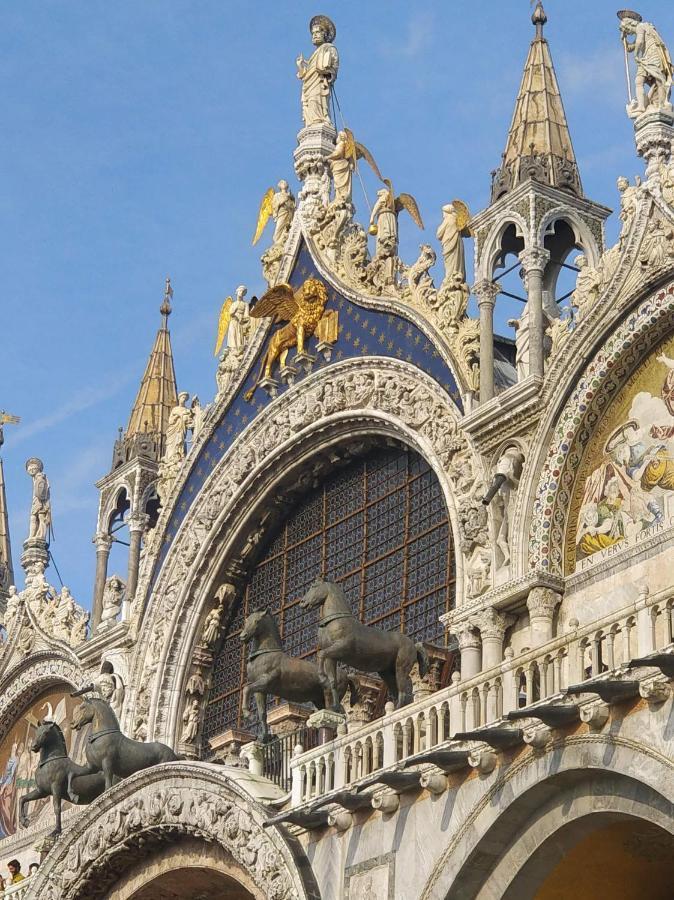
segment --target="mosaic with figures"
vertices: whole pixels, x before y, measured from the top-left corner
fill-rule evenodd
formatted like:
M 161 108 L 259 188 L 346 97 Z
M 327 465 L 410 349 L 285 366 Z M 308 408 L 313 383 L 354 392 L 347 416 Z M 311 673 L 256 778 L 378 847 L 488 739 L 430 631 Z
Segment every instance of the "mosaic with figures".
M 625 551 L 674 526 L 674 338 L 669 338 L 659 346 L 626 383 L 599 424 L 586 450 L 574 489 L 566 547 L 566 571 L 584 570 Z
M 443 645 L 444 630 L 438 618 L 453 605 L 455 583 L 454 560 L 451 550 L 447 510 L 436 476 L 418 454 L 404 449 L 379 450 L 340 469 L 295 509 L 257 567 L 214 666 L 212 687 L 205 718 L 206 738 L 241 725 L 240 690 L 245 678 L 245 655 L 238 636 L 244 620 L 253 609 L 270 609 L 278 623 L 286 651 L 292 655 L 310 657 L 316 652 L 317 611 L 303 611 L 297 604 L 317 575 L 342 583 L 352 607 L 362 621 L 389 630 L 402 629 L 415 639 Z

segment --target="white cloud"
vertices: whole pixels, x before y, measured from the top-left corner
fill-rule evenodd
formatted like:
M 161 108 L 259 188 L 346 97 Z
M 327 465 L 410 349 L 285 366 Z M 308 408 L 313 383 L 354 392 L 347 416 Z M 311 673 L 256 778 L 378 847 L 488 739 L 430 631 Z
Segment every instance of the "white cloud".
M 394 55 L 411 59 L 417 58 L 428 46 L 434 32 L 434 25 L 433 18 L 429 12 L 425 11 L 416 13 L 407 23 L 405 35 L 395 42 L 387 41 L 381 44 L 381 51 L 387 56 Z

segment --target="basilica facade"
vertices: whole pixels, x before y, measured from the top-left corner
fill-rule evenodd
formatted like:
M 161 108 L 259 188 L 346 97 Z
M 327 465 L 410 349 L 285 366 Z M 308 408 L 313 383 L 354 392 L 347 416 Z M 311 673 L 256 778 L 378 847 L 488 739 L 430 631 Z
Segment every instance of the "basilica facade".
M 309 900 L 462 900 L 672 897 L 670 863 L 674 849 L 674 586 L 674 131 L 672 59 L 657 27 L 624 9 L 617 24 L 631 76 L 627 106 L 644 174 L 633 183 L 616 175 L 621 232 L 615 246 L 605 246 L 606 206 L 585 196 L 538 1 L 531 17 L 534 29 L 504 153 L 484 209 L 472 216 L 462 201 L 440 197 L 441 225 L 413 262 L 399 258 L 398 229 L 424 225 L 414 196 L 398 192 L 351 129 L 336 120 L 333 94 L 340 67 L 336 26 L 324 15 L 311 19 L 312 54 L 298 58 L 302 124 L 293 156 L 297 187 L 283 179 L 262 198 L 255 241 L 268 241 L 260 260 L 268 289 L 258 300 L 239 287 L 220 310 L 216 396 L 206 405 L 177 388 L 169 326 L 173 290 L 167 280 L 157 333 L 129 420 L 99 485 L 92 614 L 47 581 L 51 512 L 48 477 L 38 457 L 25 464 L 34 485 L 29 534 L 13 566 L 0 462 L 0 595 L 5 636 L 0 648 L 0 857 L 40 868 L 4 892 L 22 900 L 161 898 Z M 495 310 L 519 270 L 522 308 L 511 340 L 495 333 Z M 352 194 L 359 166 L 380 185 L 368 220 L 359 221 Z M 109 572 L 111 545 L 121 530 L 129 547 L 125 572 Z M 473 240 L 474 273 L 466 273 L 466 241 Z

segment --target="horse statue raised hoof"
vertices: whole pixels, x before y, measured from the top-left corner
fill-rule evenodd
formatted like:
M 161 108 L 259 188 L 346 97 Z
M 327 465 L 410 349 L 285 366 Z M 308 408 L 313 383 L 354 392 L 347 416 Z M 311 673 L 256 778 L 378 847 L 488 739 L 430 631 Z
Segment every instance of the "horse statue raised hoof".
M 34 775 L 36 788 L 20 798 L 19 823 L 24 828 L 28 826 L 29 820 L 26 810 L 27 803 L 52 796 L 55 818 L 55 827 L 51 834 L 55 837 L 61 833 L 61 806 L 64 799 L 78 805 L 88 804 L 106 790 L 105 779 L 101 774 L 91 774 L 88 768 L 75 763 L 68 755 L 64 736 L 57 722 L 46 720 L 38 723 L 35 737 L 31 747 L 32 752 L 40 752 L 40 760 Z
M 75 708 L 71 724 L 74 730 L 78 730 L 92 722 L 92 732 L 86 743 L 87 774 L 103 773 L 106 790 L 113 785 L 115 777 L 122 779 L 151 766 L 180 759 L 169 746 L 159 742 L 146 743 L 128 738 L 121 731 L 117 716 L 108 702 L 102 699 L 85 697 L 80 705 Z M 93 685 L 75 692 L 70 696 L 81 696 L 94 690 Z
M 319 671 L 327 677 L 332 693 L 332 709 L 339 710 L 340 700 L 337 689 L 337 662 L 365 672 L 377 672 L 385 683 L 398 709 L 412 701 L 411 669 L 418 661 L 420 676 L 425 677 L 429 667 L 428 656 L 422 644 L 416 643 L 408 636 L 401 632 L 387 632 L 361 623 L 353 614 L 346 600 L 343 589 L 337 584 L 317 579 L 299 603 L 304 610 L 319 608 Z
M 294 703 L 311 703 L 318 709 L 326 709 L 326 689 L 332 690 L 332 686 L 314 663 L 301 659 L 292 657 L 285 653 L 275 620 L 268 611 L 257 611 L 249 615 L 245 621 L 240 636 L 242 642 L 251 644 L 247 660 L 247 681 L 244 686 L 242 700 L 243 716 L 246 721 L 252 717 L 249 707 L 251 693 L 253 694 L 258 715 L 258 740 L 265 742 L 271 740 L 267 722 L 267 698 L 269 694 Z M 341 667 L 336 673 L 336 691 L 339 702 L 349 689 L 352 702 L 357 702 L 357 687 Z

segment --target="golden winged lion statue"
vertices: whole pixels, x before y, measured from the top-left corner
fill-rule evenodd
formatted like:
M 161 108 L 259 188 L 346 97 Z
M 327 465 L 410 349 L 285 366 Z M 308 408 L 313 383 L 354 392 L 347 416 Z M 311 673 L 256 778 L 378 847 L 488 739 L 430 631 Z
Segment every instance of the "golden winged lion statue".
M 320 280 L 312 277 L 306 279 L 297 291 L 285 283 L 273 287 L 251 306 L 250 315 L 254 318 L 271 317 L 287 323 L 273 334 L 260 368 L 256 382 L 246 394 L 245 399 L 250 401 L 256 389 L 264 379 L 271 378 L 274 364 L 278 361 L 281 367 L 285 365 L 289 350 L 297 346 L 297 354 L 304 354 L 306 341 L 313 336 L 324 314 L 328 297 L 327 288 Z

